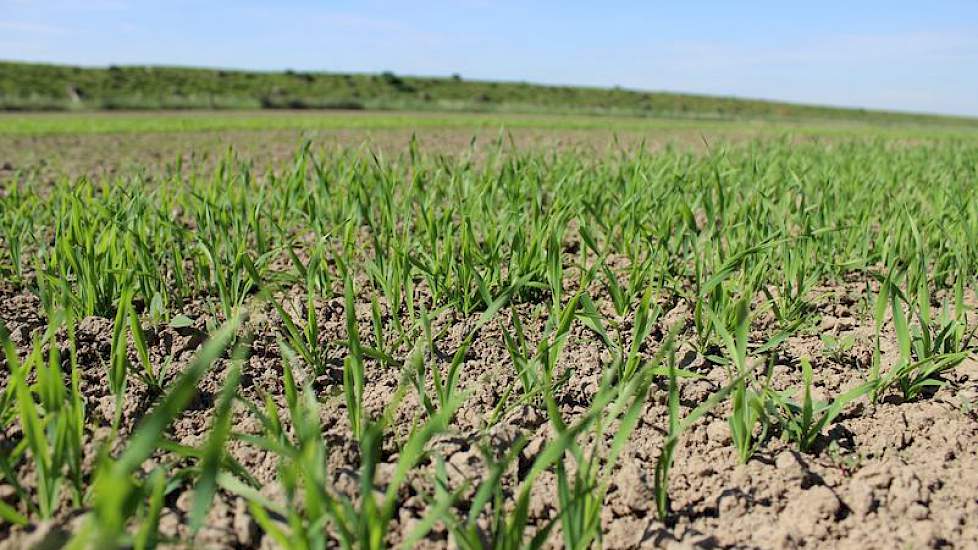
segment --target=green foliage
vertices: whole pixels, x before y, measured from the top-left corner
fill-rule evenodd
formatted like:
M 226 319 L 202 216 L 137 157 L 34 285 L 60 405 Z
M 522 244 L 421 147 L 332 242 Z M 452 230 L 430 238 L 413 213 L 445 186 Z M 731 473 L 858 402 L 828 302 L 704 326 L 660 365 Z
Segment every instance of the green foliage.
M 0 468 L 7 483 L 14 487 L 21 499 L 27 500 L 28 509 L 46 520 L 52 518 L 57 511 L 66 479 L 72 482 L 72 500 L 76 505 L 81 501 L 83 480 L 81 468 L 85 407 L 79 388 L 79 377 L 74 349 L 73 328 L 68 330 L 71 340 L 70 385 L 65 387 L 59 346 L 51 345 L 56 331 L 63 323 L 74 323 L 62 317 L 53 320 L 42 337 L 35 339 L 26 359 L 21 363 L 5 329 L 0 326 L 0 340 L 10 373 L 10 383 L 5 393 L 4 416 L 10 413 L 16 418 L 23 436 L 22 443 L 0 459 Z M 12 468 L 17 462 L 28 457 L 33 461 L 36 479 L 36 494 L 31 499 Z M 3 505 L 0 513 L 8 522 L 26 524 L 26 518 L 8 505 Z M 28 381 L 32 372 L 36 381 L 33 385 Z
M 883 279 L 877 302 L 876 312 L 877 334 L 874 355 L 874 397 L 891 387 L 898 387 L 906 401 L 916 399 L 928 388 L 940 387 L 944 382 L 939 378 L 942 373 L 956 367 L 970 354 L 968 347 L 975 331 L 967 332 L 967 322 L 962 313 L 956 316 L 951 314 L 948 307 L 944 308 L 939 318 L 932 318 L 928 281 L 922 277 L 914 295 L 905 293 L 896 285 L 892 275 Z M 899 360 L 885 373 L 880 373 L 880 334 L 887 302 L 890 310 L 899 350 Z M 905 303 L 915 315 L 917 322 L 912 326 L 905 310 Z M 908 274 L 908 284 L 912 275 Z
M 719 319 L 714 318 L 714 325 L 726 347 L 729 361 L 733 366 L 730 376 L 736 376 L 737 380 L 732 389 L 732 410 L 728 422 L 732 438 L 740 463 L 746 463 L 764 441 L 767 433 L 769 421 L 766 414 L 764 399 L 761 392 L 756 392 L 751 386 L 754 377 L 747 364 L 747 347 L 750 324 L 746 300 L 741 299 L 733 307 L 734 336 L 730 334 Z M 757 426 L 760 426 L 760 432 L 756 434 Z
M 14 495 L 0 503 L 0 519 L 13 525 L 33 524 L 81 509 L 87 515 L 75 545 L 148 548 L 170 542 L 160 534 L 161 519 L 181 492 L 192 491 L 185 519 L 191 534 L 207 529 L 207 514 L 218 498 L 239 495 L 268 541 L 286 548 L 386 547 L 396 534 L 405 547 L 420 543 L 440 525 L 460 548 L 600 547 L 611 475 L 639 427 L 667 431 L 653 474 L 658 518 L 672 522 L 669 482 L 683 434 L 725 402 L 736 458 L 748 462 L 773 428 L 809 453 L 847 405 L 868 391 L 874 399 L 894 390 L 907 399 L 925 399 L 973 349 L 973 318 L 967 298 L 978 266 L 978 207 L 970 197 L 978 148 L 967 139 L 918 144 L 840 138 L 831 144 L 760 141 L 702 151 L 616 152 L 605 157 L 511 150 L 504 139 L 456 157 L 426 154 L 413 140 L 399 157 L 344 149 L 322 156 L 305 142 L 291 162 L 262 172 L 230 151 L 209 169 L 180 162 L 161 173 L 136 177 L 45 181 L 20 173 L 0 196 L 0 270 L 5 296 L 37 296 L 39 318 L 4 320 L 0 428 L 11 437 L 0 457 L 0 474 Z M 802 360 L 802 387 L 791 393 L 772 390 L 773 369 L 791 335 L 817 339 L 819 286 L 869 278 L 864 297 L 876 326 L 873 364 L 861 365 L 850 336 L 821 335 L 827 354 L 854 368 L 868 366 L 868 382 L 821 404 L 812 397 L 819 372 Z M 483 478 L 459 479 L 442 448 L 463 439 L 485 467 Z M 680 404 L 680 379 L 701 377 L 717 365 L 721 388 L 697 403 Z M 522 413 L 543 423 L 531 446 L 519 429 L 510 448 L 499 448 L 497 425 Z M 272 458 L 274 494 L 230 450 L 247 445 Z M 174 419 L 201 415 L 208 421 L 197 445 L 171 441 Z M 554 477 L 553 515 L 544 519 L 530 514 L 543 475 Z M 98 430 L 106 411 L 80 388 L 104 379 L 110 429 Z M 649 414 L 653 386 L 668 379 L 667 415 Z M 398 511 L 420 503 L 425 510 L 406 531 Z M 105 438 L 90 461 L 83 451 L 97 430 Z M 486 416 L 470 423 L 474 395 Z M 409 78 L 376 85 L 423 87 Z M 83 322 L 86 328 L 82 360 L 76 341 Z M 188 366 L 182 354 L 206 341 Z M 147 400 L 144 407 L 126 407 L 133 394 Z M 224 377 L 204 377 L 217 362 Z
M 363 357 L 363 349 L 360 342 L 356 313 L 352 278 L 348 274 L 345 280 L 345 297 L 344 308 L 347 328 L 349 355 L 345 358 L 343 366 L 343 388 L 348 418 L 354 438 L 359 441 L 363 439 L 366 422 L 363 400 L 365 377 L 365 367 Z
M 713 394 L 688 413 L 685 418 L 681 418 L 679 399 L 678 374 L 674 358 L 671 358 L 668 365 L 669 384 L 668 389 L 668 432 L 655 466 L 653 487 L 654 491 L 656 510 L 660 521 L 666 522 L 669 518 L 671 511 L 668 493 L 669 474 L 673 464 L 675 451 L 683 432 L 721 403 L 728 397 L 733 389 L 742 383 L 743 378 L 739 377 L 735 379 L 728 385 Z
M 311 72 L 258 72 L 166 67 L 114 66 L 107 68 L 85 68 L 56 65 L 0 62 L 0 109 L 21 111 L 42 110 L 227 109 L 355 109 L 467 111 L 653 115 L 694 118 L 824 119 L 884 122 L 949 123 L 965 126 L 975 124 L 970 119 L 790 104 L 769 101 L 657 92 L 480 81 L 451 78 L 409 77 L 387 72 L 372 75 Z
M 819 336 L 823 343 L 826 353 L 837 361 L 841 361 L 853 348 L 856 342 L 856 337 L 852 334 L 848 334 L 840 336 L 836 336 L 828 333 L 824 333 Z
M 817 402 L 813 400 L 811 391 L 813 380 L 813 371 L 808 358 L 802 358 L 801 363 L 803 379 L 803 388 L 800 402 L 790 400 L 782 393 L 772 391 L 768 394 L 778 409 L 779 414 L 778 421 L 781 426 L 782 432 L 787 439 L 796 443 L 801 452 L 809 452 L 820 434 L 842 411 L 847 404 L 869 393 L 873 386 L 871 382 L 856 386 L 828 402 Z
M 233 318 L 219 330 L 204 346 L 181 376 L 174 381 L 166 395 L 142 421 L 125 445 L 120 455 L 113 460 L 107 453 L 108 449 L 103 449 L 92 484 L 91 506 L 92 510 L 83 528 L 75 534 L 74 543 L 82 547 L 100 544 L 115 546 L 123 540 L 127 524 L 132 520 L 155 523 L 159 520 L 161 475 L 157 473 L 142 481 L 135 475 L 142 464 L 161 444 L 164 431 L 173 419 L 185 409 L 196 392 L 197 384 L 231 342 L 240 322 Z M 144 544 L 151 545 L 156 529 L 149 529 L 139 537 Z M 150 500 L 148 508 L 142 505 L 146 499 Z

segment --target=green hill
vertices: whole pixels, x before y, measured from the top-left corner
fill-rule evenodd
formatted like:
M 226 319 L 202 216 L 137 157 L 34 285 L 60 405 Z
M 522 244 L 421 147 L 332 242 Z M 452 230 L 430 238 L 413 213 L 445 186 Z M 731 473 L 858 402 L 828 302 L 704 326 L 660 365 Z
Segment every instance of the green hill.
M 0 110 L 40 111 L 44 110 L 267 109 L 362 109 L 597 114 L 697 118 L 828 119 L 889 123 L 931 123 L 978 126 L 978 119 L 814 106 L 727 97 L 569 86 L 548 86 L 514 82 L 469 81 L 458 76 L 439 78 L 399 76 L 389 72 L 378 74 L 347 74 L 290 71 L 272 72 L 145 66 L 95 68 L 10 62 L 0 62 Z

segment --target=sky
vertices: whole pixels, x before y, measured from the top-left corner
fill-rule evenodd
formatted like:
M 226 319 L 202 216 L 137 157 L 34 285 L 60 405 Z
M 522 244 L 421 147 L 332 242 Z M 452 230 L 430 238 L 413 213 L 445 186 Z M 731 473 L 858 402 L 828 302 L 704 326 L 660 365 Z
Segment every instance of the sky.
M 863 0 L 809 2 L 727 1 L 548 1 L 439 0 L 389 1 L 234 0 L 143 2 L 131 0 L 0 0 L 0 59 L 102 66 L 112 64 L 149 64 L 273 70 L 316 70 L 340 72 L 376 72 L 389 70 L 399 74 L 443 76 L 459 73 L 463 78 L 602 86 L 772 99 L 806 103 L 978 116 L 978 0 L 916 2 Z

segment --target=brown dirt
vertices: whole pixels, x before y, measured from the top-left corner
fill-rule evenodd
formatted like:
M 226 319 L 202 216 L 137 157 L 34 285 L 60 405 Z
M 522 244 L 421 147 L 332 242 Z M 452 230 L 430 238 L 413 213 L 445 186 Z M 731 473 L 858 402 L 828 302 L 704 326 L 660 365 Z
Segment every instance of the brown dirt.
M 851 405 L 819 442 L 814 454 L 802 454 L 777 438 L 771 438 L 747 464 L 738 465 L 722 408 L 701 420 L 685 435 L 678 449 L 670 485 L 676 522 L 666 526 L 655 518 L 651 476 L 666 426 L 665 382 L 655 387 L 638 427 L 614 471 L 602 514 L 605 548 L 674 547 L 972 548 L 978 541 L 978 363 L 970 359 L 949 376 L 949 384 L 927 398 L 906 404 L 890 398 L 874 406 L 863 400 Z M 449 433 L 436 439 L 431 448 L 445 458 L 451 482 L 478 481 L 487 468 L 477 445 L 488 442 L 500 454 L 521 434 L 530 440 L 522 459 L 528 464 L 553 432 L 543 411 L 525 407 L 507 412 L 497 425 L 486 426 L 486 419 L 506 388 L 517 384 L 496 322 L 482 329 L 464 363 L 461 385 L 472 392 Z M 871 322 L 863 313 L 841 309 L 855 301 L 837 298 L 863 286 L 855 283 L 821 294 L 822 324 L 791 339 L 778 352 L 773 383 L 780 388 L 799 387 L 798 357 L 810 355 L 816 368 L 816 393 L 831 396 L 865 380 Z M 113 404 L 107 393 L 104 363 L 108 358 L 112 320 L 88 317 L 78 324 L 79 358 L 84 368 L 82 388 L 88 403 L 88 465 L 111 420 Z M 339 370 L 319 377 L 299 371 L 323 397 L 322 428 L 332 450 L 329 462 L 335 491 L 356 495 L 357 451 L 349 432 L 342 398 L 334 397 L 341 381 Z M 584 412 L 608 358 L 594 336 L 582 326 L 575 326 L 559 366 L 575 372 L 558 396 L 559 407 L 569 422 Z M 251 400 L 266 392 L 284 408 L 281 368 L 271 311 L 256 311 L 250 323 L 256 340 L 245 368 L 241 394 Z M 269 547 L 240 498 L 221 493 L 193 547 Z M 228 362 L 222 361 L 202 380 L 198 397 L 169 430 L 174 442 L 199 446 L 207 435 L 214 399 L 223 382 Z M 176 375 L 202 343 L 202 308 L 190 306 L 185 312 L 198 321 L 193 329 L 147 328 L 153 363 L 172 361 L 171 376 Z M 21 352 L 41 325 L 36 297 L 5 287 L 0 311 Z M 685 367 L 704 374 L 704 379 L 683 382 L 681 396 L 686 411 L 725 383 L 725 371 L 683 345 L 679 353 Z M 272 500 L 284 498 L 275 482 L 277 458 L 239 441 L 229 445 L 230 453 L 263 484 L 262 492 Z M 425 511 L 424 492 L 431 489 L 430 463 L 411 475 L 412 490 L 405 490 L 391 542 Z M 77 523 L 77 514 L 66 514 L 53 524 L 26 529 L 1 528 L 2 548 L 27 547 L 31 541 L 62 535 Z M 191 487 L 186 487 L 169 501 L 161 522 L 162 533 L 190 544 L 187 520 Z M 377 415 L 398 381 L 396 371 L 374 364 L 368 369 L 367 408 Z M 156 398 L 131 377 L 123 413 L 123 434 L 130 432 Z M 531 519 L 538 524 L 555 516 L 555 478 L 548 474 L 539 479 L 531 500 Z M 324 346 L 345 336 L 342 299 L 318 304 Z M 476 321 L 444 313 L 435 326 L 450 328 L 439 346 L 449 355 Z M 856 334 L 858 344 L 844 358 L 827 357 L 818 336 L 821 331 Z M 517 308 L 531 340 L 538 338 L 542 324 L 536 303 Z M 236 410 L 235 431 L 255 434 L 260 425 L 243 407 Z M 413 395 L 404 402 L 395 425 L 408 423 L 422 411 Z M 447 535 L 441 526 L 425 541 L 428 547 L 444 547 Z M 652 337 L 660 339 L 667 323 L 683 317 L 682 306 L 675 307 Z M 178 466 L 182 459 L 160 452 L 151 463 Z M 369 306 L 357 306 L 363 334 L 369 334 Z M 514 471 L 503 480 L 508 490 L 515 490 Z M 31 480 L 30 465 L 21 469 L 22 479 Z M 10 500 L 10 488 L 0 486 L 0 494 Z M 394 466 L 381 466 L 380 479 Z M 553 533 L 553 546 L 560 546 L 559 533 Z M 2 438 L 9 442 L 18 434 L 7 432 Z M 693 340 L 688 333 L 679 342 Z
M 713 411 L 686 432 L 678 448 L 669 486 L 675 520 L 666 526 L 656 518 L 651 479 L 667 425 L 665 380 L 658 381 L 618 465 L 606 474 L 612 479 L 602 512 L 604 548 L 945 548 L 978 548 L 978 362 L 970 358 L 947 377 L 949 384 L 916 402 L 901 402 L 892 395 L 873 406 L 865 398 L 854 403 L 821 437 L 813 453 L 803 454 L 775 436 L 769 439 L 748 463 L 739 465 L 730 439 L 725 406 Z M 448 432 L 432 442 L 431 451 L 444 458 L 452 485 L 478 481 L 488 472 L 480 444 L 501 455 L 522 435 L 529 441 L 516 468 L 503 477 L 504 491 L 516 492 L 520 473 L 553 435 L 545 410 L 524 406 L 505 411 L 498 423 L 487 426 L 487 419 L 507 390 L 518 385 L 499 325 L 510 321 L 506 310 L 478 333 L 463 365 L 460 386 L 471 393 Z M 26 147 L 37 154 L 10 167 L 56 175 L 114 173 L 127 162 L 160 166 L 193 150 L 217 156 L 230 142 L 259 162 L 271 163 L 293 155 L 296 132 L 183 135 L 179 141 L 151 135 L 0 139 L 0 162 Z M 818 287 L 811 295 L 820 315 L 817 325 L 797 333 L 776 351 L 773 384 L 779 389 L 800 387 L 800 357 L 812 357 L 817 394 L 828 398 L 866 380 L 874 322 L 860 304 L 862 279 Z M 159 528 L 177 547 L 274 548 L 271 538 L 263 536 L 242 499 L 220 491 L 201 532 L 192 540 L 187 522 L 193 487 L 183 485 L 167 502 Z M 108 394 L 105 364 L 109 356 L 112 320 L 93 317 L 79 321 L 78 340 L 87 418 L 86 465 L 91 468 L 98 443 L 106 437 L 115 404 Z M 299 381 L 310 383 L 322 400 L 321 426 L 330 448 L 329 467 L 333 491 L 356 497 L 358 458 L 339 391 L 342 378 L 338 365 L 322 376 L 298 369 Z M 557 396 L 559 409 L 569 423 L 584 414 L 610 358 L 595 336 L 576 322 L 558 367 L 574 372 Z M 255 340 L 244 368 L 240 394 L 254 401 L 267 394 L 284 410 L 282 368 L 277 342 L 279 326 L 273 309 L 255 306 L 248 326 Z M 171 363 L 168 380 L 179 374 L 202 344 L 206 317 L 204 304 L 192 303 L 182 312 L 196 320 L 193 328 L 146 327 L 153 364 Z M 184 445 L 201 445 L 209 432 L 215 399 L 227 373 L 228 362 L 222 359 L 201 381 L 197 398 L 171 426 L 168 437 Z M 37 296 L 0 281 L 0 317 L 21 354 L 45 323 Z M 725 370 L 694 352 L 692 326 L 678 338 L 682 366 L 704 376 L 681 384 L 683 414 L 725 383 Z M 52 522 L 18 529 L 0 522 L 0 549 L 57 547 L 78 524 L 79 512 L 65 512 Z M 395 543 L 428 508 L 423 495 L 432 492 L 432 463 L 419 465 L 403 491 L 389 542 Z M 261 483 L 262 494 L 283 503 L 283 490 L 276 482 L 278 457 L 237 440 L 229 444 L 229 453 Z M 346 337 L 342 298 L 317 303 L 322 344 L 339 360 L 344 351 L 334 343 Z M 378 415 L 399 380 L 396 370 L 370 362 L 365 393 L 368 412 Z M 422 412 L 416 396 L 409 394 L 399 410 L 378 476 L 383 486 L 396 460 L 394 442 Z M 130 433 L 158 398 L 131 376 L 123 409 L 122 435 Z M 530 503 L 531 522 L 538 527 L 556 515 L 556 478 L 547 472 L 537 482 Z M 437 346 L 449 358 L 478 319 L 445 312 L 433 324 L 448 330 Z M 529 144 L 605 147 L 610 137 L 525 132 L 516 139 Z M 689 312 L 681 301 L 663 300 L 665 312 L 644 353 L 651 357 L 673 322 L 685 322 Z M 515 308 L 532 342 L 541 337 L 543 304 L 525 303 Z M 838 357 L 827 353 L 819 337 L 824 332 L 856 336 L 855 348 Z M 426 134 L 426 146 L 465 147 L 472 131 Z M 235 409 L 234 431 L 258 434 L 259 422 L 241 405 Z M 317 133 L 316 138 L 338 145 L 365 137 L 361 132 Z M 446 528 L 438 525 L 422 546 L 439 549 L 449 545 Z M 144 467 L 188 465 L 174 454 L 159 452 Z M 356 305 L 362 336 L 371 339 L 369 301 Z M 884 369 L 895 362 L 895 336 L 884 333 Z M 402 148 L 410 133 L 386 132 L 373 138 Z M 602 313 L 614 311 L 607 296 L 597 287 L 590 289 Z M 0 436 L 0 453 L 20 437 L 15 424 Z M 12 504 L 17 500 L 10 487 L 0 483 L 0 499 Z M 771 320 L 759 319 L 753 339 L 759 342 Z M 26 463 L 17 476 L 30 486 L 33 468 Z M 283 298 L 299 316 L 304 304 L 287 296 Z M 8 368 L 0 358 L 0 384 L 6 389 Z M 61 151 L 49 164 L 36 164 L 51 151 Z M 561 547 L 559 528 L 550 536 L 551 547 Z M 392 353 L 402 359 L 409 351 L 404 344 Z M 461 494 L 462 509 L 473 494 Z M 632 319 L 621 320 L 627 333 Z M 97 148 L 106 156 L 88 155 Z
M 298 145 L 310 139 L 315 149 L 336 150 L 359 148 L 383 154 L 395 155 L 403 153 L 413 136 L 428 153 L 459 154 L 472 150 L 477 158 L 490 150 L 492 145 L 502 140 L 504 148 L 525 151 L 579 150 L 583 152 L 603 152 L 609 149 L 635 151 L 641 147 L 653 152 L 669 146 L 703 151 L 712 142 L 734 143 L 747 141 L 765 134 L 765 127 L 735 126 L 725 130 L 651 128 L 645 131 L 606 129 L 585 129 L 509 128 L 502 132 L 497 128 L 427 128 L 419 132 L 408 129 L 257 130 L 46 135 L 34 136 L 0 135 L 0 183 L 19 172 L 39 175 L 42 181 L 65 177 L 125 177 L 137 174 L 153 176 L 182 158 L 185 166 L 208 172 L 232 147 L 241 158 L 253 163 L 260 173 L 267 168 L 278 167 L 295 155 Z M 798 135 L 791 138 L 797 141 L 827 141 L 831 137 Z
M 312 131 L 278 130 L 185 132 L 177 134 L 161 133 L 26 136 L 0 136 L 0 181 L 18 171 L 37 173 L 45 180 L 65 176 L 115 177 L 140 173 L 152 175 L 181 158 L 186 165 L 208 171 L 224 156 L 229 147 L 261 169 L 276 166 L 293 157 L 299 145 L 307 138 L 318 148 L 344 148 L 364 146 L 379 152 L 402 152 L 412 136 L 411 130 L 351 130 Z M 591 148 L 605 149 L 613 144 L 614 134 L 609 131 L 559 131 L 514 129 L 504 138 L 520 149 Z M 427 151 L 453 153 L 464 151 L 475 141 L 481 147 L 494 142 L 500 138 L 499 131 L 464 129 L 429 129 L 417 138 Z M 668 142 L 683 141 L 695 146 L 697 138 L 692 134 L 684 138 L 673 133 L 667 136 L 647 136 L 649 147 L 659 147 Z M 637 144 L 640 136 L 629 134 L 621 137 L 626 143 Z

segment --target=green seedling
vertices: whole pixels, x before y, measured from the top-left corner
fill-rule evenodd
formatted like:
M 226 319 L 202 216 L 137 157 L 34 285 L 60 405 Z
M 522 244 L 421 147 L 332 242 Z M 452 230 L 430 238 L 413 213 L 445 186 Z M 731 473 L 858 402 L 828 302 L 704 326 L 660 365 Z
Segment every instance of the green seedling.
M 0 523 L 26 526 L 82 515 L 74 547 L 200 546 L 208 509 L 224 494 L 241 496 L 269 544 L 290 548 L 380 547 L 397 538 L 406 546 L 426 544 L 433 533 L 462 548 L 602 547 L 610 473 L 633 435 L 654 379 L 670 377 L 668 432 L 655 470 L 656 511 L 669 522 L 668 480 L 685 428 L 730 398 L 736 459 L 749 460 L 771 429 L 812 453 L 859 388 L 818 404 L 819 368 L 790 393 L 771 391 L 773 362 L 792 356 L 786 338 L 812 336 L 817 290 L 845 290 L 837 304 L 859 322 L 864 305 L 876 324 L 869 392 L 875 402 L 888 393 L 917 400 L 957 378 L 948 374 L 974 352 L 971 294 L 978 269 L 978 202 L 960 199 L 973 195 L 975 148 L 963 129 L 928 127 L 834 127 L 832 145 L 805 138 L 823 129 L 797 127 L 782 139 L 769 139 L 767 127 L 748 143 L 712 142 L 696 153 L 670 147 L 654 152 L 616 140 L 610 151 L 559 147 L 545 153 L 520 148 L 506 130 L 488 144 L 478 140 L 450 155 L 432 154 L 412 140 L 404 151 L 336 146 L 321 154 L 307 141 L 290 161 L 257 164 L 233 152 L 211 158 L 200 149 L 160 170 L 145 164 L 104 175 L 78 177 L 51 158 L 43 169 L 20 169 L 5 177 L 0 194 L 0 282 L 6 330 L 0 387 L 0 478 L 9 491 L 0 504 Z M 210 334 L 223 339 L 222 321 L 255 310 L 254 363 L 230 353 L 227 384 L 209 399 L 189 401 L 203 368 L 183 361 Z M 12 120 L 1 132 L 133 130 L 175 123 L 115 116 L 112 121 Z M 484 452 L 485 479 L 459 479 L 439 453 L 445 432 Z M 499 424 L 525 406 L 547 424 L 531 447 L 498 448 Z M 722 390 L 682 416 L 677 391 L 682 378 L 703 376 L 713 364 L 728 374 Z M 208 419 L 199 446 L 170 442 L 166 425 L 182 415 Z M 278 467 L 260 476 L 235 460 L 227 448 L 240 444 L 258 448 Z M 472 430 L 455 425 L 464 401 L 472 389 L 494 401 Z M 668 319 L 689 317 L 672 332 L 696 358 L 681 369 L 660 329 Z M 212 124 L 257 130 L 269 117 L 234 117 L 233 124 L 208 115 L 179 122 L 201 130 Z M 849 337 L 825 335 L 823 355 L 844 363 L 852 351 Z M 134 408 L 142 427 L 131 432 L 120 405 L 137 396 L 151 409 Z M 497 360 L 502 350 L 504 371 L 466 372 L 470 358 Z M 519 124 L 596 127 L 605 121 L 552 118 Z M 530 518 L 530 504 L 552 487 L 549 518 Z M 330 395 L 320 384 L 342 363 L 342 394 Z M 160 533 L 168 518 L 177 518 L 190 540 L 175 540 Z M 405 86 L 409 81 L 352 78 L 351 85 Z M 190 508 L 174 516 L 167 511 L 188 490 Z M 394 408 L 408 391 L 418 396 L 418 409 Z M 357 122 L 372 127 L 404 124 L 383 116 Z M 857 280 L 866 283 L 864 301 L 847 299 Z M 398 389 L 386 393 L 373 385 L 400 375 Z M 428 506 L 420 518 L 400 518 L 420 500 Z M 300 313 L 281 303 L 279 296 L 301 296 Z M 258 423 L 239 434 L 236 421 L 246 414 Z M 102 318 L 112 321 L 111 335 L 96 334 Z M 597 383 L 575 381 L 582 371 L 598 374 Z M 493 116 L 473 115 L 472 123 L 498 124 Z M 88 395 L 95 379 L 105 380 L 104 392 Z M 366 395 L 384 400 L 379 409 L 365 406 Z M 750 360 L 768 360 L 766 379 Z M 269 324 L 261 313 L 269 300 L 275 309 Z M 463 388 L 470 378 L 491 388 Z M 293 86 L 308 75 L 283 75 Z M 281 490 L 265 492 L 257 477 Z M 208 359 L 223 363 L 224 348 Z M 82 450 L 103 445 L 96 457 Z
M 889 276 L 883 283 L 877 303 L 876 317 L 877 323 L 877 344 L 874 354 L 874 398 L 888 388 L 895 386 L 899 388 L 905 400 L 917 399 L 927 388 L 936 388 L 943 385 L 940 375 L 960 364 L 969 354 L 966 348 L 971 339 L 971 335 L 965 335 L 963 323 L 944 314 L 936 325 L 931 319 L 929 294 L 926 289 L 926 282 L 922 283 L 918 294 L 917 313 L 918 324 L 911 328 L 903 304 L 907 299 Z M 885 310 L 887 297 L 899 348 L 899 360 L 884 374 L 878 373 L 881 357 L 879 341 L 883 315 L 881 311 Z
M 711 395 L 683 418 L 681 416 L 679 398 L 678 373 L 674 358 L 669 360 L 668 369 L 669 380 L 668 395 L 668 432 L 655 466 L 653 485 L 656 510 L 659 520 L 667 523 L 671 512 L 669 493 L 669 476 L 674 459 L 676 448 L 680 440 L 682 433 L 726 399 L 734 389 L 743 380 L 743 375 Z
M 345 280 L 345 311 L 347 331 L 349 346 L 349 355 L 345 358 L 343 366 L 343 389 L 346 403 L 348 419 L 355 439 L 359 441 L 363 438 L 366 422 L 363 401 L 363 395 L 365 380 L 365 366 L 363 360 L 363 351 L 360 341 L 355 309 L 355 304 L 352 278 L 347 276 Z
M 552 390 L 554 385 L 563 382 L 555 377 L 558 357 L 568 338 L 571 324 L 575 318 L 582 294 L 578 294 L 571 299 L 565 307 L 552 307 L 547 319 L 540 342 L 536 345 L 535 352 L 531 353 L 518 316 L 515 312 L 511 312 L 515 336 L 504 330 L 503 336 L 523 391 L 522 402 L 537 404 L 544 400 L 546 390 Z
M 813 371 L 808 358 L 802 358 L 801 362 L 803 381 L 800 402 L 787 399 L 781 392 L 769 392 L 779 411 L 778 421 L 781 426 L 782 432 L 787 439 L 796 443 L 800 452 L 809 452 L 824 429 L 833 422 L 849 403 L 869 393 L 874 386 L 871 382 L 856 386 L 829 402 L 817 402 L 812 399 Z
M 734 335 L 730 334 L 722 322 L 715 318 L 713 322 L 719 335 L 726 346 L 732 367 L 731 376 L 736 376 L 737 380 L 732 389 L 732 410 L 728 421 L 732 438 L 740 463 L 746 463 L 765 440 L 769 423 L 766 412 L 763 396 L 752 388 L 748 381 L 754 378 L 747 364 L 747 337 L 750 324 L 746 299 L 736 302 L 734 317 Z M 760 425 L 760 433 L 755 432 Z
M 838 362 L 843 362 L 848 353 L 852 350 L 856 342 L 856 338 L 854 334 L 846 334 L 838 336 L 827 333 L 822 333 L 820 337 L 827 355 L 831 357 Z
M 119 456 L 113 461 L 107 454 L 108 448 L 103 449 L 92 486 L 91 511 L 82 527 L 73 538 L 73 544 L 79 547 L 101 544 L 116 546 L 123 540 L 126 527 L 136 514 L 147 510 L 137 504 L 149 497 L 150 506 L 142 521 L 157 522 L 159 510 L 159 479 L 141 480 L 134 476 L 139 467 L 162 443 L 164 431 L 173 419 L 187 406 L 194 395 L 199 381 L 229 345 L 240 322 L 233 318 L 208 341 L 183 373 L 170 387 L 168 392 L 154 409 L 143 419 Z M 151 534 L 142 536 L 144 540 L 152 538 Z
M 0 341 L 10 373 L 10 383 L 4 394 L 4 418 L 6 422 L 10 413 L 20 426 L 22 438 L 0 461 L 3 479 L 13 487 L 21 499 L 28 501 L 28 510 L 42 519 L 50 519 L 56 514 L 66 481 L 71 482 L 71 500 L 77 505 L 81 503 L 83 482 L 81 468 L 84 431 L 84 404 L 79 389 L 79 377 L 74 345 L 73 321 L 70 316 L 54 318 L 42 337 L 35 339 L 25 360 L 21 362 L 5 329 L 0 325 Z M 71 384 L 65 387 L 59 346 L 53 345 L 55 332 L 62 323 L 67 323 L 70 343 Z M 30 499 L 21 481 L 14 473 L 14 465 L 19 461 L 29 459 L 34 463 L 37 493 Z M 14 524 L 27 524 L 27 518 L 5 503 L 0 508 L 0 516 Z M 32 374 L 35 381 L 32 385 L 28 379 Z
M 319 322 L 317 316 L 313 295 L 309 294 L 307 298 L 305 323 L 297 324 L 278 302 L 273 299 L 268 300 L 275 308 L 282 322 L 280 345 L 288 355 L 300 358 L 318 375 L 325 374 L 329 359 L 326 349 L 320 342 Z

